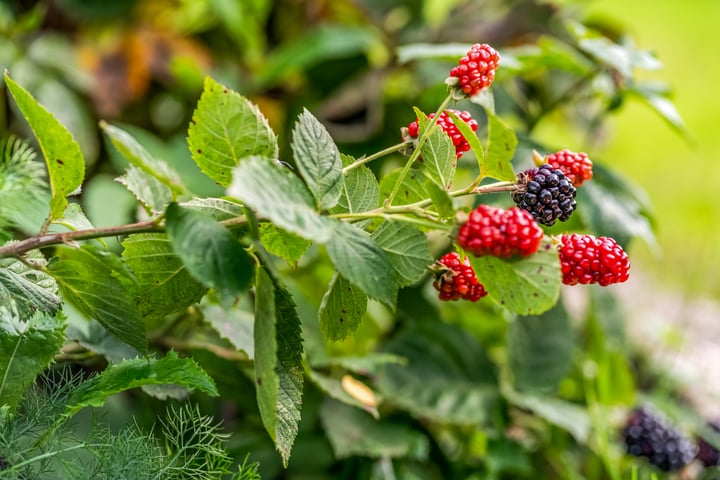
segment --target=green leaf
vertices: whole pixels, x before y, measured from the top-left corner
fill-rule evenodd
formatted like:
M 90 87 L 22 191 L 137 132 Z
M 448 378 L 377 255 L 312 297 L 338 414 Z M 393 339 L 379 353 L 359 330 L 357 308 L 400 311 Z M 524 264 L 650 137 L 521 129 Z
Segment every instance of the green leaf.
M 488 120 L 488 143 L 482 163 L 480 167 L 482 177 L 491 177 L 503 181 L 515 181 L 516 177 L 511 163 L 518 141 L 513 129 L 502 121 L 496 114 L 489 109 L 485 109 Z
M 379 202 L 379 186 L 376 178 L 372 171 L 365 165 L 361 165 L 349 171 L 344 177 L 344 181 L 341 195 L 338 201 L 338 205 L 333 209 L 333 213 L 356 213 L 365 212 L 373 209 L 377 207 Z M 354 161 L 353 157 L 342 155 L 344 165 L 348 165 Z
M 256 275 L 255 324 L 254 334 L 255 340 L 255 368 L 258 405 L 263 423 L 281 455 L 284 465 L 287 466 L 294 441 L 297 434 L 302 400 L 303 377 L 302 358 L 302 343 L 300 323 L 292 298 L 285 289 L 278 287 L 262 267 L 258 267 Z
M 228 190 L 228 195 L 238 199 L 257 212 L 260 217 L 265 217 L 280 227 L 307 239 L 322 242 L 328 241 L 334 232 L 333 223 L 315 211 L 313 199 L 300 179 L 287 168 L 268 158 L 252 157 L 243 161 L 233 170 L 233 180 Z
M 254 355 L 254 317 L 253 312 L 237 308 L 226 310 L 214 305 L 204 305 L 202 309 L 205 320 L 224 338 L 226 338 L 237 350 L 245 352 L 249 359 L 253 359 Z
M 206 175 L 225 187 L 230 185 L 232 178 L 232 171 L 243 159 L 254 156 L 262 156 L 274 159 L 278 154 L 277 139 L 264 116 L 254 104 L 236 92 L 207 76 L 204 85 L 204 89 L 193 115 L 188 131 L 188 144 L 194 161 Z
M 295 126 L 292 133 L 293 140 L 291 145 L 298 170 L 316 199 L 318 207 L 322 210 L 331 208 L 337 204 L 343 184 L 342 164 L 339 150 L 327 130 L 308 110 L 304 109 Z
M 180 194 L 185 191 L 178 173 L 166 162 L 154 157 L 128 132 L 116 126 L 101 121 L 100 126 L 105 133 L 111 140 L 113 144 L 122 155 L 135 167 L 164 185 L 172 192 Z
M 332 278 L 329 287 L 322 300 L 318 315 L 321 329 L 326 338 L 332 341 L 342 340 L 353 334 L 357 329 L 367 308 L 367 295 L 349 282 L 337 272 Z
M 208 289 L 189 274 L 182 261 L 174 252 L 170 241 L 166 235 L 161 233 L 150 233 L 148 234 L 134 234 L 127 237 L 122 243 L 123 249 L 122 255 L 123 259 L 134 275 L 136 282 L 128 283 L 126 287 L 141 317 L 150 322 L 160 320 L 169 314 L 179 312 L 199 301 Z
M 56 313 L 60 307 L 62 301 L 58 295 L 58 286 L 53 278 L 41 270 L 29 267 L 28 263 L 41 268 L 46 266 L 45 257 L 36 249 L 26 254 L 24 262 L 12 258 L 0 259 L 0 305 L 7 305 L 14 304 L 21 319 L 29 318 L 37 312 L 41 312 L 52 315 Z
M 591 421 L 587 410 L 580 406 L 560 399 L 546 396 L 521 394 L 516 392 L 506 392 L 506 398 L 515 405 L 533 412 L 539 417 L 544 419 L 552 424 L 564 429 L 573 435 L 578 442 L 585 443 L 588 441 L 591 429 Z
M 379 414 L 376 407 L 365 404 L 358 399 L 348 393 L 343 387 L 341 379 L 325 375 L 317 371 L 309 369 L 307 372 L 308 378 L 314 384 L 324 393 L 329 397 L 357 409 L 362 409 L 368 412 L 375 418 L 379 418 Z
M 545 240 L 536 253 L 528 257 L 521 257 L 509 259 L 504 259 L 492 256 L 476 257 L 472 255 L 468 255 L 478 278 L 493 299 L 510 311 L 524 315 L 540 314 L 554 306 L 559 296 L 561 285 L 560 263 L 557 251 L 551 244 L 549 240 Z
M 115 179 L 127 188 L 151 215 L 152 214 L 164 211 L 168 204 L 173 201 L 173 192 L 169 187 L 156 178 L 149 175 L 141 169 L 133 165 L 129 165 L 125 174 Z
M 194 198 L 186 202 L 179 203 L 179 206 L 202 213 L 210 217 L 219 222 L 239 217 L 244 215 L 244 206 L 240 204 L 223 199 L 217 198 Z
M 409 286 L 419 280 L 427 271 L 427 267 L 435 261 L 430 251 L 426 235 L 416 227 L 408 223 L 385 221 L 373 232 L 372 237 L 385 252 L 395 271 L 396 280 L 399 286 Z
M 227 308 L 233 303 L 238 295 L 248 289 L 251 282 L 254 262 L 237 239 L 223 226 L 211 218 L 199 212 L 188 209 L 173 203 L 166 209 L 166 223 L 167 233 L 175 253 L 180 258 L 190 274 L 208 288 L 213 288 L 220 298 L 222 304 Z
M 309 247 L 310 243 L 308 240 L 282 229 L 271 223 L 262 223 L 259 228 L 260 240 L 263 245 L 268 252 L 285 260 L 291 265 L 295 265 Z
M 576 345 L 575 335 L 568 316 L 562 304 L 558 303 L 554 308 L 539 316 L 519 316 L 510 325 L 507 336 L 507 348 L 509 363 L 514 379 L 516 389 L 549 393 L 554 391 L 570 369 Z
M 381 421 L 376 421 L 368 414 L 358 409 L 327 398 L 320 407 L 320 419 L 327 435 L 336 457 L 340 459 L 355 456 L 375 458 L 410 458 L 416 460 L 423 460 L 427 458 L 429 451 L 429 442 L 426 436 L 403 423 L 393 423 L 387 420 Z
M 47 316 L 41 313 L 33 316 L 24 321 L 19 318 L 16 311 L 13 311 L 3 304 L 0 308 L 0 405 L 8 405 L 11 409 L 15 407 L 25 391 L 35 380 L 40 373 L 52 363 L 55 354 L 59 352 L 65 339 L 64 332 L 65 325 L 59 318 Z
M 650 202 L 641 188 L 632 184 L 621 176 L 595 163 L 593 167 L 593 179 L 581 187 L 577 192 L 578 213 L 582 220 L 589 230 L 598 235 L 608 236 L 615 239 L 620 245 L 627 247 L 631 239 L 636 236 L 641 238 L 657 253 L 659 249 L 654 232 L 654 218 L 651 212 Z
M 482 170 L 483 160 L 485 156 L 484 150 L 480 141 L 476 133 L 466 122 L 461 119 L 451 110 L 446 110 L 446 112 L 470 146 L 472 151 L 478 162 L 480 169 Z
M 111 267 L 120 262 L 112 254 L 94 249 L 88 246 L 77 248 L 61 246 L 56 249 L 56 258 L 48 267 L 48 271 L 56 280 L 65 299 L 73 304 L 85 315 L 98 321 L 113 335 L 142 353 L 148 351 L 144 325 L 135 306 L 117 276 L 118 272 Z
M 419 165 L 424 174 L 442 189 L 449 190 L 452 184 L 457 163 L 457 158 L 454 145 L 448 135 L 438 126 L 434 125 L 427 138 L 421 147 L 421 153 L 422 157 Z M 423 129 L 421 126 L 421 133 Z
M 486 420 L 498 397 L 497 384 L 494 368 L 482 346 L 464 330 L 447 324 L 430 322 L 415 322 L 399 333 L 386 344 L 383 351 L 407 358 L 407 365 L 390 364 L 377 374 L 377 387 L 387 402 L 407 411 L 415 417 L 460 425 L 475 425 Z
M 417 169 L 412 168 L 404 178 L 396 197 L 395 205 L 408 204 L 418 202 L 427 199 L 429 196 L 425 183 L 428 179 Z M 380 184 L 380 194 L 382 198 L 388 198 L 393 189 L 394 185 L 399 177 L 403 168 L 399 168 L 392 171 L 382 177 Z
M 666 93 L 650 86 L 646 85 L 638 85 L 633 89 L 629 90 L 629 93 L 634 93 L 654 110 L 672 127 L 680 133 L 687 136 L 688 132 L 686 124 L 672 101 L 668 98 Z
M 384 251 L 380 247 L 367 233 L 346 223 L 336 221 L 333 234 L 326 246 L 328 254 L 338 272 L 354 285 L 358 287 L 371 298 L 378 300 L 391 307 L 394 305 L 398 288 L 393 267 Z
M 450 196 L 448 191 L 441 188 L 429 179 L 426 179 L 423 183 L 423 188 L 427 191 L 427 196 L 431 199 L 433 207 L 443 218 L 450 218 L 454 217 L 456 212 L 454 207 L 453 200 Z
M 69 399 L 64 413 L 64 417 L 71 417 L 83 408 L 90 406 L 97 407 L 102 406 L 108 397 L 117 393 L 146 385 L 153 385 L 174 384 L 201 391 L 211 396 L 217 396 L 218 392 L 212 379 L 195 361 L 189 358 L 180 358 L 175 351 L 169 351 L 165 357 L 148 359 L 141 358 L 126 360 L 118 364 L 111 364 L 101 373 L 85 381 L 75 389 Z
M 85 164 L 82 152 L 79 146 L 67 129 L 46 109 L 35 100 L 29 93 L 10 78 L 6 72 L 4 76 L 5 83 L 15 101 L 34 133 L 37 139 L 46 162 L 52 198 L 50 202 L 50 218 L 57 218 L 62 216 L 67 205 L 67 196 L 72 194 L 81 186 L 85 172 Z

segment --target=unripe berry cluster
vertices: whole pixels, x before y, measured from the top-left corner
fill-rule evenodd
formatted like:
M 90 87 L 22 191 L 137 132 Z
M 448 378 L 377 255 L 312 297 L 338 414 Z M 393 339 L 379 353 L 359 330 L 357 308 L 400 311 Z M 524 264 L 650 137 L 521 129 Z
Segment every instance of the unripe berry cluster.
M 496 69 L 498 68 L 500 57 L 498 53 L 490 46 L 486 44 L 474 44 L 464 57 L 460 59 L 458 66 L 451 69 L 450 76 L 446 82 L 447 83 L 460 91 L 465 96 L 469 97 L 478 94 L 481 90 L 490 86 L 494 79 Z
M 564 148 L 563 150 L 547 155 L 542 162 L 548 164 L 553 168 L 562 171 L 567 178 L 575 187 L 579 187 L 585 182 L 591 179 L 593 175 L 592 166 L 592 162 L 584 152 L 573 152 Z
M 614 239 L 607 237 L 595 237 L 590 235 L 570 234 L 561 236 L 559 251 L 563 283 L 569 285 L 597 283 L 602 286 L 625 282 L 629 276 L 630 263 L 627 254 Z
M 507 210 L 487 205 L 480 205 L 470 213 L 468 220 L 460 227 L 457 237 L 457 243 L 466 251 L 476 256 L 491 255 L 504 258 L 509 258 L 515 256 L 527 257 L 537 251 L 543 238 L 543 231 L 528 212 L 517 207 L 513 207 Z
M 451 301 L 462 299 L 474 302 L 487 295 L 483 285 L 478 282 L 475 272 L 466 256 L 462 262 L 457 252 L 450 252 L 442 257 L 437 263 L 436 268 L 436 278 L 432 285 L 439 291 L 439 299 L 443 301 Z

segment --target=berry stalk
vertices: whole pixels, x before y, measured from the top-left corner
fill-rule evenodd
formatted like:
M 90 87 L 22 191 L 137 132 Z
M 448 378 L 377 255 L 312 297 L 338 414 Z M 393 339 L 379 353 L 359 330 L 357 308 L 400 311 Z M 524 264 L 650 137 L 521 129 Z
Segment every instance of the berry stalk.
M 403 149 L 406 148 L 412 144 L 412 141 L 405 141 L 387 148 L 386 148 L 368 156 L 365 156 L 359 159 L 347 166 L 343 168 L 343 174 L 346 175 L 352 170 L 360 166 L 382 157 Z

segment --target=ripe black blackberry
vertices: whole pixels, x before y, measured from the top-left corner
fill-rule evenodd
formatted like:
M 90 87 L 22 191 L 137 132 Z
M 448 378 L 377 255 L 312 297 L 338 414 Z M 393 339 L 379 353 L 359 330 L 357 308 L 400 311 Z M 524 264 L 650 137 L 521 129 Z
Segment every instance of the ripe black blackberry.
M 688 464 L 694 459 L 697 449 L 692 440 L 682 434 L 677 430 L 660 414 L 642 407 L 634 409 L 630 414 L 623 429 L 623 435 L 627 448 L 628 453 L 635 456 L 647 458 L 650 463 L 665 472 L 676 471 Z
M 547 163 L 538 167 L 527 170 L 518 174 L 518 190 L 512 193 L 512 197 L 517 206 L 531 213 L 538 223 L 549 226 L 553 225 L 556 220 L 567 221 L 576 207 L 576 189 L 562 171 L 554 168 Z

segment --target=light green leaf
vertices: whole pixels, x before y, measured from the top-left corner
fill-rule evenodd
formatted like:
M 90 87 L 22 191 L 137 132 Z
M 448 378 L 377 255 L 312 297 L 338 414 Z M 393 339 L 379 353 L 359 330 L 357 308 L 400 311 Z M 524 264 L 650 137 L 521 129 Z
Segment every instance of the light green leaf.
M 461 425 L 475 425 L 486 420 L 498 398 L 497 383 L 493 366 L 480 344 L 464 330 L 447 324 L 429 322 L 415 322 L 399 333 L 386 344 L 383 350 L 407 359 L 407 365 L 390 364 L 376 375 L 376 385 L 386 402 L 394 404 L 416 417 Z
M 56 258 L 48 267 L 48 271 L 56 280 L 65 299 L 73 304 L 85 315 L 98 321 L 113 335 L 142 353 L 148 351 L 144 325 L 135 306 L 120 281 L 116 277 L 117 271 L 112 268 L 120 260 L 111 258 L 113 254 L 97 250 L 90 247 L 74 248 L 62 246 L 56 249 Z
M 194 161 L 205 174 L 224 187 L 229 187 L 233 175 L 232 171 L 245 157 L 260 156 L 276 159 L 278 153 L 277 139 L 265 118 L 256 106 L 240 94 L 217 82 L 208 76 L 204 84 L 204 89 L 193 115 L 188 131 L 188 144 Z
M 358 287 L 371 298 L 378 300 L 392 308 L 395 303 L 398 286 L 395 277 L 395 271 L 387 256 L 377 243 L 365 232 L 349 224 L 336 221 L 333 235 L 326 245 L 328 254 L 338 272 L 354 285 Z
M 151 214 L 162 212 L 173 199 L 173 191 L 166 185 L 156 178 L 148 174 L 140 168 L 133 165 L 129 165 L 125 174 L 115 180 L 125 186 L 146 209 Z
M 491 177 L 503 181 L 515 181 L 516 177 L 511 163 L 518 141 L 512 128 L 506 124 L 493 112 L 489 109 L 485 109 L 488 120 L 488 143 L 483 160 L 480 167 L 482 177 Z
M 46 109 L 35 100 L 29 93 L 10 78 L 6 72 L 4 76 L 5 83 L 20 110 L 27 120 L 37 139 L 46 162 L 51 191 L 50 212 L 50 218 L 57 218 L 62 216 L 67 205 L 67 196 L 79 189 L 84 178 L 85 170 L 85 164 L 82 152 L 79 146 L 67 129 Z
M 260 241 L 268 252 L 286 260 L 291 266 L 295 265 L 309 247 L 311 242 L 299 236 L 282 229 L 271 223 L 262 223 L 259 229 Z
M 349 171 L 344 177 L 344 181 L 341 195 L 338 201 L 338 205 L 333 209 L 333 213 L 355 213 L 364 212 L 376 208 L 379 202 L 379 186 L 376 178 L 372 171 L 365 165 L 361 165 Z M 355 160 L 351 157 L 346 155 L 342 155 L 343 165 L 348 165 Z
M 484 150 L 480 141 L 476 134 L 468 124 L 457 116 L 453 111 L 447 110 L 446 112 L 453 122 L 470 146 L 472 151 L 478 162 L 481 172 L 482 170 L 482 165 L 485 155 Z
M 182 311 L 189 306 L 199 301 L 208 289 L 189 274 L 182 261 L 174 252 L 170 241 L 166 235 L 161 233 L 151 233 L 147 234 L 134 234 L 127 237 L 122 244 L 123 248 L 122 257 L 126 264 L 132 271 L 136 281 L 125 286 L 141 317 L 150 322 L 160 320 L 169 314 Z
M 256 156 L 245 160 L 233 170 L 233 180 L 227 192 L 231 196 L 239 200 L 257 212 L 259 216 L 269 219 L 278 226 L 309 240 L 314 240 L 322 243 L 329 240 L 334 230 L 332 221 L 315 211 L 313 199 L 300 179 L 287 168 L 268 158 Z
M 132 165 L 151 177 L 157 180 L 164 185 L 172 192 L 178 194 L 182 194 L 185 190 L 182 184 L 179 174 L 166 162 L 160 159 L 154 157 L 128 132 L 116 126 L 101 121 L 100 126 L 105 133 L 111 140 L 113 144 L 117 149 Z
M 227 308 L 233 303 L 238 295 L 248 289 L 252 280 L 253 262 L 239 241 L 223 226 L 208 216 L 173 203 L 166 209 L 166 223 L 167 233 L 174 251 L 180 258 L 190 274 L 208 288 L 213 288 L 220 298 L 222 304 Z
M 393 423 L 387 420 L 377 421 L 366 413 L 358 409 L 327 398 L 320 407 L 320 419 L 335 454 L 336 458 L 345 458 L 353 456 L 358 456 L 374 458 L 410 458 L 414 460 L 423 460 L 427 458 L 429 451 L 429 442 L 426 436 L 403 423 Z
M 291 144 L 295 161 L 299 171 L 317 202 L 318 207 L 322 210 L 331 208 L 337 204 L 343 184 L 342 164 L 339 150 L 327 130 L 308 110 L 304 109 L 293 129 L 292 136 L 293 140 Z
M 54 224 L 61 225 L 73 231 L 95 228 L 86 216 L 79 203 L 69 203 L 64 213 L 62 218 L 57 219 L 52 222 Z
M 634 93 L 645 102 L 676 130 L 681 134 L 688 135 L 688 131 L 687 126 L 677 109 L 671 100 L 667 97 L 667 93 L 660 91 L 656 88 L 646 85 L 639 85 L 629 91 L 629 93 Z
M 64 413 L 64 417 L 71 417 L 83 408 L 90 406 L 97 407 L 102 406 L 108 397 L 114 394 L 146 385 L 153 385 L 174 384 L 201 391 L 211 396 L 217 396 L 218 392 L 212 378 L 193 360 L 189 358 L 180 358 L 175 351 L 169 351 L 165 357 L 148 359 L 137 358 L 110 365 L 101 373 L 85 381 L 75 389 L 69 399 Z
M 339 341 L 353 334 L 357 329 L 367 308 L 367 296 L 359 288 L 354 286 L 337 272 L 332 278 L 328 289 L 323 297 L 319 311 L 320 327 L 326 338 L 332 341 Z
M 286 290 L 277 286 L 262 267 L 258 267 L 256 275 L 255 322 L 254 334 L 255 342 L 255 368 L 258 405 L 263 423 L 281 455 L 284 465 L 287 466 L 294 441 L 297 434 L 302 400 L 303 377 L 302 358 L 302 343 L 300 322 L 292 299 Z
M 202 213 L 210 217 L 219 222 L 243 216 L 245 214 L 243 205 L 220 198 L 194 198 L 186 202 L 179 203 L 179 206 Z
M 444 218 L 451 218 L 455 216 L 455 210 L 452 198 L 450 196 L 448 191 L 443 189 L 429 179 L 426 179 L 423 183 L 423 188 L 427 191 L 427 196 L 431 199 L 434 209 Z
M 515 388 L 519 390 L 552 393 L 570 369 L 576 345 L 575 335 L 568 316 L 560 302 L 554 308 L 538 316 L 519 316 L 510 325 L 507 336 L 507 349 L 510 367 L 514 378 Z
M 25 255 L 25 263 L 13 258 L 0 259 L 0 305 L 7 305 L 14 304 L 21 319 L 26 319 L 32 316 L 37 312 L 41 312 L 52 315 L 57 312 L 61 304 L 61 300 L 58 294 L 58 286 L 53 278 L 39 269 L 30 268 L 27 264 L 33 264 L 40 268 L 46 266 L 45 257 L 37 249 Z
M 582 444 L 588 441 L 591 428 L 591 421 L 587 410 L 578 405 L 556 398 L 537 395 L 528 395 L 515 392 L 507 392 L 505 396 L 513 404 L 533 412 L 539 417 L 544 419 L 552 424 L 564 429 L 575 437 L 576 440 Z
M 396 196 L 395 204 L 400 205 L 418 202 L 427 199 L 429 195 L 424 184 L 428 179 L 417 169 L 411 168 L 405 177 Z M 382 177 L 380 184 L 380 194 L 382 198 L 388 198 L 396 182 L 400 175 L 402 168 L 399 168 L 392 171 Z
M 422 157 L 419 164 L 419 169 L 438 186 L 445 190 L 449 190 L 452 184 L 457 163 L 457 158 L 452 140 L 448 136 L 439 126 L 435 125 L 430 132 L 426 140 L 421 147 L 421 153 Z M 423 129 L 421 126 L 421 133 Z
M 551 244 L 549 240 L 545 240 L 536 253 L 528 257 L 505 259 L 492 256 L 476 257 L 472 255 L 468 255 L 480 283 L 484 285 L 490 296 L 501 305 L 511 311 L 523 315 L 530 315 L 543 313 L 554 306 L 559 296 L 561 284 L 560 262 L 557 251 Z
M 24 321 L 19 318 L 16 312 L 2 304 L 0 308 L 0 405 L 8 405 L 11 409 L 15 407 L 25 391 L 35 380 L 36 376 L 51 364 L 55 354 L 59 352 L 65 339 L 64 332 L 65 325 L 59 318 L 47 316 L 41 313 L 33 316 Z
M 241 309 L 236 307 L 229 310 L 223 309 L 215 305 L 204 305 L 202 309 L 205 320 L 223 337 L 227 339 L 236 349 L 245 352 L 250 360 L 254 358 L 254 317 L 253 312 Z
M 426 272 L 429 265 L 435 260 L 430 251 L 426 235 L 416 227 L 408 223 L 385 221 L 373 232 L 372 237 L 385 252 L 395 271 L 396 281 L 400 287 L 411 285 L 420 279 Z

